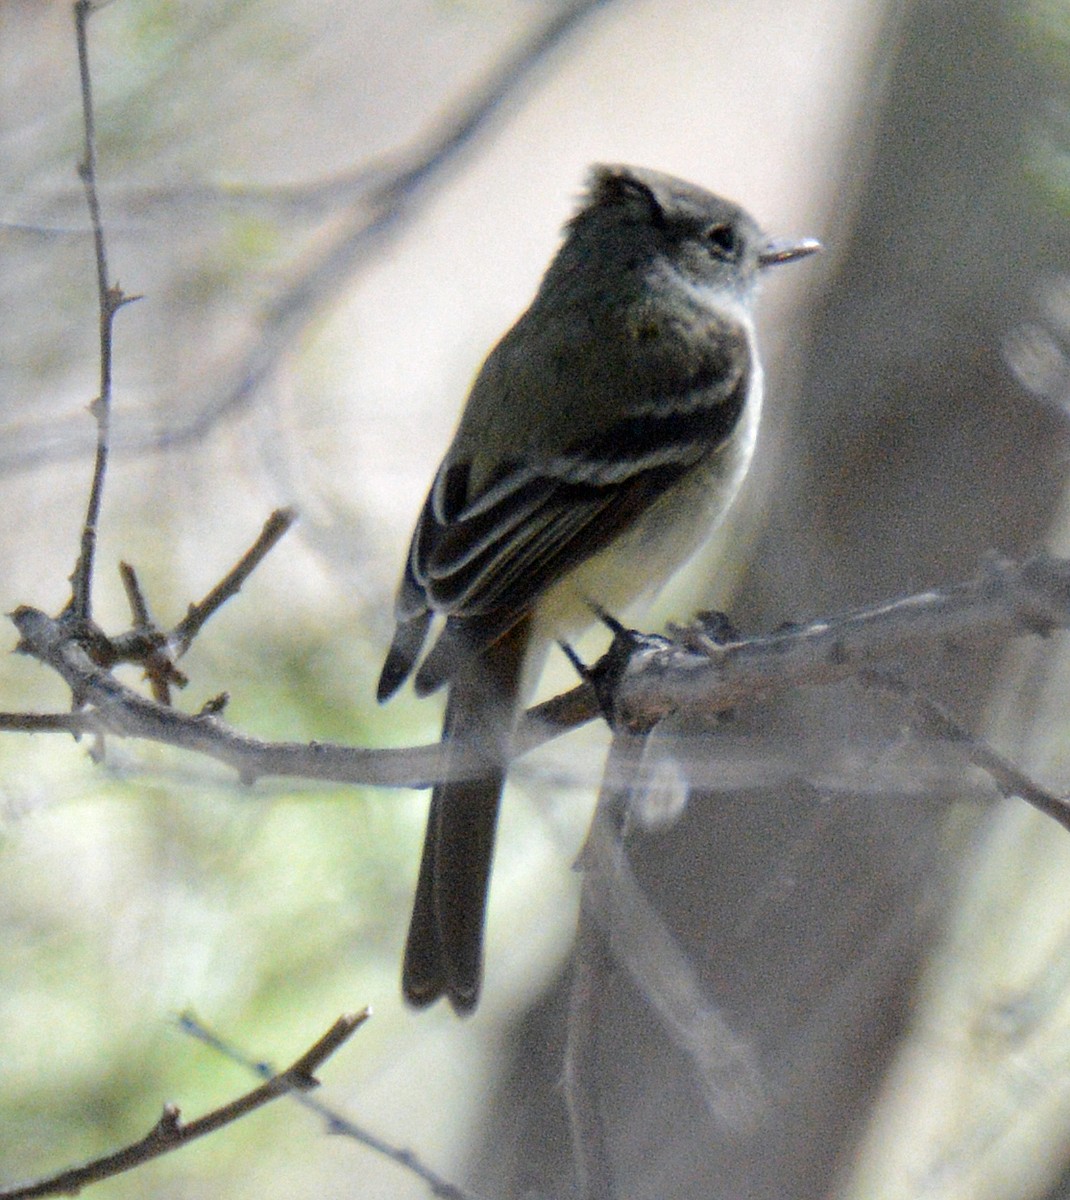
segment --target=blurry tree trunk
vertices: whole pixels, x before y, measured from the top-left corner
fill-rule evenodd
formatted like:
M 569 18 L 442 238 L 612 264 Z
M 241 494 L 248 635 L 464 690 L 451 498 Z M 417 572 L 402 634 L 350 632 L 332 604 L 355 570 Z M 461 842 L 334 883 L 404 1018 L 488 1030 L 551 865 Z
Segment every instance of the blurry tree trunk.
M 1042 81 L 1021 43 L 1022 12 L 995 0 L 922 0 L 890 9 L 878 71 L 888 73 L 877 111 L 861 114 L 857 172 L 865 176 L 828 238 L 842 265 L 812 314 L 811 335 L 790 409 L 773 370 L 769 390 L 770 444 L 779 444 L 778 489 L 748 582 L 731 615 L 743 629 L 758 631 L 972 575 L 988 550 L 1019 556 L 1039 548 L 1061 491 L 1069 440 L 1063 419 L 1021 390 L 1000 355 L 1004 335 L 1026 314 L 1039 276 L 1067 265 L 1070 240 L 1056 216 L 1044 213 L 1024 167 L 1028 132 L 1043 109 Z M 624 971 L 615 975 L 601 1007 L 602 1106 L 620 1197 L 820 1198 L 835 1184 L 909 1010 L 912 983 L 961 844 L 948 835 L 948 796 L 832 794 L 802 784 L 790 789 L 693 793 L 686 816 L 667 833 L 635 839 L 631 859 L 648 896 L 692 959 L 711 1000 L 752 1044 L 771 1088 L 768 1117 L 752 1135 L 732 1135 L 709 1116 L 687 1058 L 670 1044 Z M 569 1145 L 559 1084 L 567 978 L 519 1030 L 514 1068 L 488 1139 L 479 1183 L 488 1194 L 567 1193 Z M 904 723 L 893 705 L 849 687 L 808 691 L 784 703 L 738 713 L 736 725 L 778 746 L 801 736 L 823 739 L 832 757 L 853 745 L 892 743 Z M 904 673 L 975 726 L 1000 670 L 1000 647 L 957 647 L 904 662 Z

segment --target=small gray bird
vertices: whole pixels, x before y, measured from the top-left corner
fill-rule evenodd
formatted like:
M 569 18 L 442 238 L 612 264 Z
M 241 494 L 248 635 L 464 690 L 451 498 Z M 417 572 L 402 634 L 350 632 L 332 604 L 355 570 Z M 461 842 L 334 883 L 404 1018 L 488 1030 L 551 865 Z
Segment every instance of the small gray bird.
M 534 645 L 573 635 L 594 620 L 595 606 L 612 614 L 661 585 L 713 531 L 738 490 L 754 450 L 763 383 L 751 315 L 758 273 L 767 266 L 796 260 L 820 248 L 816 241 L 771 242 L 742 209 L 690 183 L 657 172 L 624 166 L 599 166 L 532 303 L 486 359 L 418 519 L 396 601 L 396 631 L 379 680 L 378 699 L 384 702 L 415 671 L 415 690 L 422 696 L 448 685 L 443 741 L 477 752 L 485 762 L 484 776 L 434 787 L 404 965 L 403 991 L 410 1004 L 425 1005 L 445 994 L 459 1014 L 475 1008 L 481 987 L 483 923 L 507 744 L 517 709 L 523 667 Z M 417 667 L 434 616 L 446 618 L 437 639 Z

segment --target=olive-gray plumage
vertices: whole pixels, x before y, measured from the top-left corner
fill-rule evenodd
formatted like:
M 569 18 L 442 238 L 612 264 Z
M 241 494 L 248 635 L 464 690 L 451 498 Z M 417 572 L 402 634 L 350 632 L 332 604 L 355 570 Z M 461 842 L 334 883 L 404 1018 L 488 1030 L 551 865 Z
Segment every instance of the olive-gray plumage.
M 475 1007 L 481 982 L 484 909 L 506 748 L 529 641 L 569 635 L 592 620 L 595 604 L 610 612 L 662 584 L 711 531 L 737 491 L 754 446 L 762 381 L 750 313 L 759 269 L 812 252 L 816 242 L 771 243 L 742 209 L 689 183 L 648 169 L 594 167 L 586 195 L 531 305 L 485 360 L 416 525 L 396 605 L 396 632 L 379 681 L 379 700 L 387 699 L 413 672 L 419 694 L 449 685 L 444 739 L 476 751 L 485 763 L 482 778 L 438 785 L 434 790 L 403 972 L 404 995 L 418 1006 L 445 994 L 460 1013 Z M 446 618 L 437 639 L 417 667 L 434 615 Z

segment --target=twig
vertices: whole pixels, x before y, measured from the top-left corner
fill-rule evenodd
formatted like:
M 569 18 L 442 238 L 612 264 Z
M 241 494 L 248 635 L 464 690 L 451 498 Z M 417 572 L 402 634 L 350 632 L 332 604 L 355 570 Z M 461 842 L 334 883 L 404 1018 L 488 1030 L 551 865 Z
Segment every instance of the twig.
M 380 1154 L 418 1176 L 440 1200 L 474 1200 L 472 1194 L 445 1180 L 425 1165 L 413 1151 L 397 1148 L 368 1132 L 322 1101 L 301 1092 L 293 1092 L 290 1097 L 297 1103 L 315 1113 L 325 1121 L 329 1133 L 347 1137 Z M 270 1078 L 273 1072 L 269 1064 L 248 1058 L 207 1028 L 191 1012 L 184 1012 L 178 1018 L 179 1028 L 210 1047 L 231 1061 L 264 1078 Z
M 67 612 L 78 622 L 87 623 L 92 619 L 92 578 L 98 523 L 103 495 L 110 441 L 112 381 L 112 334 L 115 314 L 124 304 L 138 297 L 126 297 L 118 286 L 109 284 L 106 246 L 96 182 L 96 138 L 88 50 L 87 23 L 97 5 L 90 0 L 75 0 L 74 9 L 84 129 L 84 149 L 78 172 L 83 184 L 93 234 L 98 292 L 100 357 L 100 391 L 90 407 L 97 424 L 96 454 L 89 499 L 81 537 L 80 553 L 71 577 L 72 593 Z
M 22 637 L 16 651 L 31 654 L 57 671 L 86 704 L 92 706 L 90 727 L 94 733 L 140 738 L 208 755 L 233 767 L 247 783 L 266 775 L 401 787 L 424 786 L 435 780 L 442 769 L 443 756 L 438 745 L 410 750 L 371 750 L 318 743 L 267 742 L 229 729 L 211 709 L 193 716 L 145 698 L 98 665 L 59 621 L 38 610 L 22 606 L 11 616 Z M 472 772 L 486 760 L 454 752 L 460 778 L 466 766 Z M 0 725 L 13 718 L 18 714 L 0 714 Z
M 33 733 L 54 732 L 70 733 L 79 738 L 82 734 L 95 732 L 99 724 L 93 712 L 82 710 L 72 712 L 58 713 L 0 713 L 0 731 Z
M 115 1152 L 79 1167 L 67 1169 L 49 1178 L 27 1185 L 0 1191 L 0 1200 L 28 1200 L 32 1197 L 74 1194 L 90 1184 L 121 1174 L 234 1122 L 274 1099 L 293 1092 L 304 1092 L 319 1085 L 314 1073 L 353 1033 L 370 1015 L 368 1010 L 341 1016 L 327 1032 L 286 1070 L 272 1077 L 255 1089 L 191 1122 L 183 1124 L 177 1106 L 167 1104 L 159 1120 L 144 1138 Z
M 82 625 L 75 626 L 76 635 L 96 665 L 108 669 L 120 663 L 142 664 L 149 680 L 154 700 L 165 706 L 170 704 L 170 686 L 185 687 L 189 680 L 178 668 L 175 660 L 185 654 L 195 638 L 210 618 L 228 600 L 238 593 L 246 580 L 297 519 L 293 509 L 278 509 L 270 515 L 256 540 L 235 565 L 201 602 L 190 606 L 186 616 L 169 634 L 160 629 L 152 618 L 134 568 L 125 562 L 120 563 L 120 573 L 131 609 L 133 625 L 129 632 L 110 638 L 99 632 L 92 645 L 87 646 Z M 219 712 L 223 705 L 217 701 L 212 711 Z
M 229 599 L 238 593 L 245 581 L 296 520 L 296 510 L 287 508 L 274 511 L 265 523 L 258 538 L 232 569 L 210 592 L 202 601 L 190 607 L 186 616 L 169 635 L 168 640 L 179 658 L 186 652 L 200 630 L 211 616 Z
M 119 567 L 121 578 L 131 611 L 134 630 L 146 630 L 153 625 L 147 603 L 133 567 L 125 562 L 120 562 Z
M 860 674 L 859 681 L 895 695 L 914 709 L 916 723 L 959 750 L 966 759 L 990 777 L 1004 797 L 1017 796 L 1070 831 L 1070 801 L 1047 791 L 982 740 L 978 739 L 956 721 L 946 709 L 899 677 L 888 672 L 872 670 Z
M 115 661 L 134 661 L 142 663 L 155 701 L 166 706 L 171 703 L 170 689 L 172 685 L 183 687 L 188 683 L 187 677 L 177 669 L 168 650 L 167 638 L 154 622 L 134 568 L 126 562 L 119 562 L 120 574 L 131 610 L 133 625 L 129 640 L 131 647 L 137 646 L 136 654 L 129 648 L 125 654 L 117 648 L 114 639 Z
M 253 545 L 244 553 L 235 565 L 201 602 L 190 606 L 186 616 L 167 634 L 153 621 L 133 567 L 126 563 L 120 563 L 120 573 L 132 612 L 133 627 L 130 631 L 110 638 L 97 629 L 92 644 L 86 645 L 85 630 L 76 626 L 74 636 L 89 652 L 95 665 L 107 668 L 123 663 L 143 665 L 153 685 L 154 698 L 164 705 L 169 703 L 168 684 L 185 687 L 187 679 L 173 661 L 188 650 L 194 639 L 210 618 L 229 599 L 239 592 L 243 584 L 297 518 L 292 509 L 278 509 L 270 515 Z

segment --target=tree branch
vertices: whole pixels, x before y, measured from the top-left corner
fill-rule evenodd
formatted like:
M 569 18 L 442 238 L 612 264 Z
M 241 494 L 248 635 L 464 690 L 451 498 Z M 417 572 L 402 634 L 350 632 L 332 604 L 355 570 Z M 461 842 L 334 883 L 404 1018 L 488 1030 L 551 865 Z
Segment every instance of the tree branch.
M 158 1122 L 142 1139 L 108 1155 L 34 1183 L 0 1191 L 0 1200 L 29 1200 L 36 1197 L 74 1194 L 90 1184 L 122 1174 L 237 1120 L 278 1097 L 294 1092 L 303 1092 L 318 1086 L 314 1072 L 345 1043 L 371 1013 L 366 1009 L 359 1013 L 342 1015 L 327 1032 L 289 1067 L 246 1094 L 186 1124 L 182 1123 L 179 1109 L 173 1104 L 166 1104 Z
M 293 1101 L 322 1117 L 329 1133 L 349 1138 L 383 1156 L 419 1177 L 439 1200 L 476 1200 L 472 1195 L 432 1171 L 413 1151 L 396 1147 L 364 1129 L 321 1100 L 296 1090 L 291 1094 Z M 260 1061 L 254 1061 L 240 1053 L 207 1028 L 191 1013 L 185 1012 L 178 1019 L 179 1027 L 186 1033 L 207 1045 L 231 1061 L 262 1077 L 269 1078 L 272 1073 L 270 1066 Z
M 1004 639 L 1031 634 L 1045 637 L 1070 625 L 1070 561 L 1042 554 L 1021 563 L 990 560 L 977 579 L 943 589 L 933 589 L 868 609 L 850 612 L 772 634 L 719 643 L 704 633 L 701 625 L 674 631 L 673 638 L 632 657 L 613 696 L 616 720 L 637 728 L 647 727 L 674 710 L 712 713 L 799 686 L 830 683 L 856 676 L 863 670 L 895 658 L 902 650 L 979 638 Z
M 628 728 L 645 729 L 673 711 L 709 714 L 799 687 L 834 682 L 858 676 L 884 662 L 894 662 L 904 648 L 983 637 L 991 639 L 1046 634 L 1070 626 L 1070 561 L 1041 556 L 1022 563 L 990 563 L 977 580 L 837 616 L 771 635 L 717 643 L 701 624 L 673 631 L 672 638 L 644 637 L 641 648 L 624 662 L 609 702 L 614 721 Z M 74 719 L 62 715 L 0 713 L 0 730 L 89 733 L 155 741 L 212 757 L 234 768 L 246 782 L 272 776 L 386 787 L 425 787 L 442 780 L 477 777 L 486 767 L 485 756 L 452 747 L 448 762 L 439 745 L 379 750 L 325 743 L 268 742 L 236 731 L 219 718 L 217 704 L 194 716 L 153 701 L 117 680 L 61 621 L 24 605 L 11 615 L 21 637 L 17 649 L 57 671 L 89 708 Z M 599 703 L 589 682 L 529 710 L 514 736 L 511 757 L 516 758 L 599 715 Z M 1019 780 L 1024 799 L 1034 803 L 1038 793 Z
M 238 593 L 246 580 L 296 520 L 296 511 L 289 508 L 274 511 L 265 523 L 258 538 L 231 570 L 210 592 L 201 602 L 190 606 L 186 616 L 169 634 L 168 641 L 175 649 L 177 658 L 184 654 L 208 619 L 229 599 Z
M 84 152 L 77 170 L 84 187 L 94 242 L 99 314 L 100 370 L 100 391 L 90 407 L 97 424 L 96 452 L 92 482 L 81 538 L 80 552 L 71 578 L 72 592 L 68 610 L 75 620 L 88 623 L 92 618 L 91 604 L 92 576 L 99 515 L 102 502 L 110 441 L 112 377 L 112 333 L 115 315 L 122 306 L 138 297 L 126 297 L 118 286 L 109 284 L 106 246 L 96 182 L 96 135 L 88 51 L 87 23 L 96 6 L 91 0 L 75 0 L 74 9 L 84 131 Z
M 963 727 L 940 705 L 898 677 L 888 672 L 874 670 L 861 673 L 860 681 L 895 695 L 914 710 L 914 724 L 957 749 L 963 757 L 988 775 L 1004 797 L 1017 796 L 1070 831 L 1070 801 L 1045 790 L 1012 763 Z

